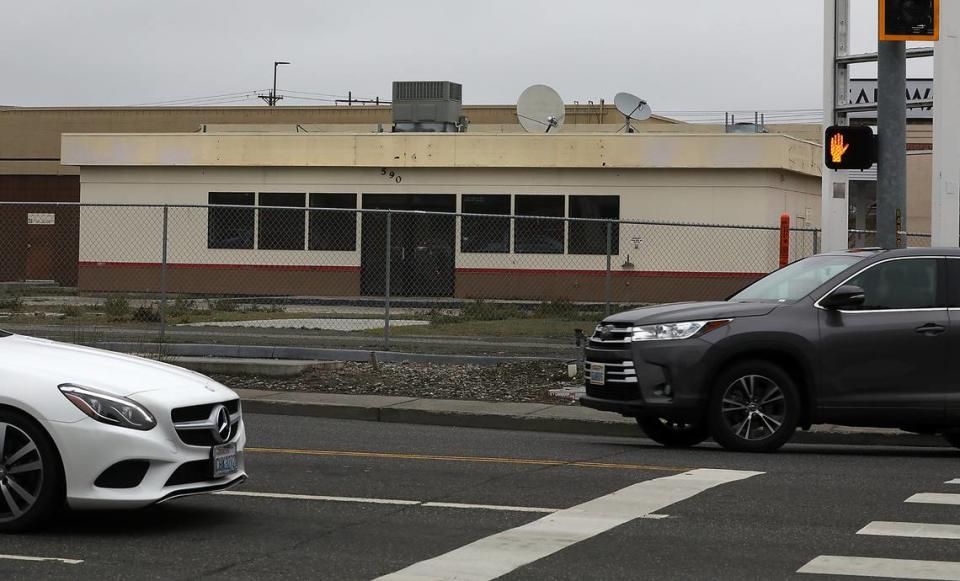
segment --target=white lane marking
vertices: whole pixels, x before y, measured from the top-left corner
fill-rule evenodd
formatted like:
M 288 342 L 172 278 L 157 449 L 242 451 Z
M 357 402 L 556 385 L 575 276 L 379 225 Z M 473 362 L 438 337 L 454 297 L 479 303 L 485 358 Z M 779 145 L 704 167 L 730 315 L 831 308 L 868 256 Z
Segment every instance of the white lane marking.
M 936 504 L 947 505 L 960 505 L 960 494 L 938 493 L 918 493 L 905 500 L 906 503 Z
M 950 539 L 960 539 L 960 525 L 895 522 L 875 521 L 862 528 L 857 534 L 879 536 L 927 538 Z
M 945 484 L 960 484 L 960 478 L 956 479 L 954 479 L 946 482 Z
M 25 556 L 17 555 L 6 555 L 0 554 L 0 559 L 5 560 L 30 561 L 33 562 L 54 562 L 72 565 L 78 565 L 83 563 L 83 560 L 58 558 Z
M 488 581 L 510 573 L 518 568 L 548 556 L 572 545 L 720 485 L 763 474 L 759 472 L 699 469 L 672 476 L 643 481 L 610 494 L 541 518 L 531 523 L 492 535 L 434 558 L 425 560 L 379 579 L 385 580 L 428 580 Z
M 950 562 L 909 560 L 838 556 L 820 556 L 800 568 L 797 573 L 888 578 L 933 580 L 948 581 L 960 581 L 960 562 Z
M 505 506 L 461 503 L 431 502 L 423 502 L 421 506 L 426 507 L 464 509 L 472 509 L 502 511 L 525 512 L 540 513 L 556 513 L 559 509 L 533 507 Z
M 412 506 L 423 504 L 419 501 L 391 499 L 325 496 L 295 494 L 275 493 L 241 492 L 235 491 L 223 491 L 214 494 L 226 496 L 238 496 L 263 498 L 299 500 L 334 502 L 356 503 Z
M 549 513 L 554 513 L 561 509 L 549 508 L 457 503 L 437 502 L 431 502 L 412 500 L 386 499 L 355 497 L 346 497 L 275 493 L 244 492 L 234 491 L 222 491 L 214 494 L 229 496 L 240 496 L 262 498 L 334 502 L 429 507 L 436 508 L 469 509 L 518 512 Z

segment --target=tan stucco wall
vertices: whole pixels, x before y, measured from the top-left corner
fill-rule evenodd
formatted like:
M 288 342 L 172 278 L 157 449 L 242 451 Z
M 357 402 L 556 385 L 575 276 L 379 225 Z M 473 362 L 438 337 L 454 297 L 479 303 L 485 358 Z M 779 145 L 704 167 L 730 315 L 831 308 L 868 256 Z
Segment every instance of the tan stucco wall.
M 907 231 L 918 233 L 931 233 L 932 202 L 931 198 L 932 192 L 932 171 L 933 157 L 932 153 L 923 153 L 907 155 Z
M 820 148 L 815 144 L 780 135 L 618 134 L 498 135 L 444 134 L 206 134 L 65 134 L 62 139 L 63 163 L 78 166 L 364 167 L 389 168 L 412 167 L 567 168 L 735 169 L 764 169 L 785 170 L 812 176 L 820 176 Z
M 0 174 L 77 174 L 77 169 L 60 166 L 60 138 L 63 133 L 147 133 L 196 132 L 203 125 L 287 125 L 324 126 L 341 131 L 373 131 L 378 123 L 390 128 L 391 112 L 390 106 L 336 106 L 308 107 L 289 106 L 261 107 L 121 107 L 89 108 L 0 108 Z M 599 124 L 616 125 L 622 122 L 622 117 L 610 103 L 603 105 L 567 105 L 566 122 L 571 126 Z M 472 124 L 492 126 L 511 126 L 517 124 L 514 105 L 465 105 L 464 112 Z M 635 124 L 638 128 L 674 124 L 673 120 L 657 116 Z

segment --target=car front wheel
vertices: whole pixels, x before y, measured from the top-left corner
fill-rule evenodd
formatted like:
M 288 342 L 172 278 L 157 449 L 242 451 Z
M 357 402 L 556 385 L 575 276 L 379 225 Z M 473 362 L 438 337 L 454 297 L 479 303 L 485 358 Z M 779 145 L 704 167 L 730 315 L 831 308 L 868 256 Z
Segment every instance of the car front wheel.
M 713 390 L 708 414 L 710 432 L 714 439 L 727 449 L 745 452 L 771 452 L 777 450 L 791 438 L 799 421 L 800 399 L 794 381 L 781 367 L 766 361 L 758 360 L 742 362 L 731 367 L 720 374 Z
M 642 431 L 652 440 L 667 447 L 689 447 L 699 444 L 710 436 L 705 422 L 692 424 L 668 420 L 657 417 L 636 418 Z
M 53 444 L 45 432 L 28 418 L 18 413 L 7 410 L 0 410 L 0 533 L 17 533 L 37 527 L 50 518 L 63 505 L 63 482 L 57 453 Z

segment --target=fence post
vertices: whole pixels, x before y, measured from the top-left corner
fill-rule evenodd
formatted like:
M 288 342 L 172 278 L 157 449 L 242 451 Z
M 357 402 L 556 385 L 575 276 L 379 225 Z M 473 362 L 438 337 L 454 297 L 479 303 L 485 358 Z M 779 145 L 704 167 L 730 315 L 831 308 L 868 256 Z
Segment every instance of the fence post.
M 384 350 L 390 350 L 390 309 L 391 287 L 391 212 L 389 209 L 386 214 L 386 228 L 385 261 L 384 306 Z
M 819 254 L 819 242 L 820 230 L 815 229 L 812 231 L 813 235 L 813 255 Z
M 611 314 L 612 275 L 611 267 L 612 259 L 612 230 L 613 222 L 608 220 L 606 231 L 606 259 L 605 282 L 605 318 Z
M 779 267 L 782 268 L 789 264 L 790 244 L 790 215 L 787 213 L 782 213 L 780 220 L 779 260 Z
M 162 251 L 160 281 L 160 290 L 161 298 L 159 312 L 160 319 L 159 346 L 159 350 L 162 350 L 165 337 L 167 300 L 167 278 L 168 256 L 168 216 L 169 206 L 163 206 L 162 231 Z

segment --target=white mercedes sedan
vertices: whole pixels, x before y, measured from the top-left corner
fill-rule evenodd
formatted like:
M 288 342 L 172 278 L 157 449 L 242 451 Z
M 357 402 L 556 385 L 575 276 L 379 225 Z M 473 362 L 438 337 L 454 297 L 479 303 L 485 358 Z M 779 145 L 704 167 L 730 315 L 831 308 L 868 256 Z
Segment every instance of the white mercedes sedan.
M 225 490 L 246 480 L 243 452 L 246 439 L 238 394 L 207 377 L 181 368 L 132 356 L 0 332 L 0 532 L 17 532 L 33 528 L 52 518 L 64 505 L 72 509 L 139 508 L 181 496 Z

